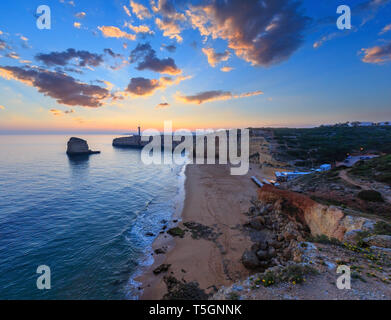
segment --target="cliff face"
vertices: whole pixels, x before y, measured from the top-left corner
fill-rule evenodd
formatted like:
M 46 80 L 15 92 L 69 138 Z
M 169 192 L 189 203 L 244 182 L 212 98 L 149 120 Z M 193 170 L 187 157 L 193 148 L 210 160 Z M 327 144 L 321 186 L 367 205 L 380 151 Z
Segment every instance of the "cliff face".
M 325 235 L 330 238 L 334 238 L 343 241 L 346 233 L 355 230 L 363 230 L 371 228 L 373 221 L 365 218 L 347 215 L 339 208 L 332 206 L 327 206 L 317 203 L 307 196 L 286 190 L 281 190 L 269 185 L 266 185 L 259 190 L 259 200 L 265 204 L 270 204 L 277 210 L 286 214 L 292 219 L 297 220 L 308 227 L 312 235 Z

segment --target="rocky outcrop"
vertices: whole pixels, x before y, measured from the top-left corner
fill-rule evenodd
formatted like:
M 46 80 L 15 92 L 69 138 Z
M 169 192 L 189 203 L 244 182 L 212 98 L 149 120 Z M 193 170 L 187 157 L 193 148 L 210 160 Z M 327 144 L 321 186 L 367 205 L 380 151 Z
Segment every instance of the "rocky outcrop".
M 78 138 L 73 137 L 68 141 L 67 148 L 67 154 L 70 156 L 87 155 L 100 153 L 100 151 L 94 151 L 90 150 L 86 140 L 85 142 L 85 140 Z
M 269 185 L 266 185 L 259 190 L 259 199 L 261 203 L 272 205 L 275 210 L 282 212 L 287 215 L 293 220 L 295 220 L 308 227 L 313 236 L 321 235 L 325 235 L 330 238 L 335 238 L 342 241 L 346 233 L 355 230 L 371 230 L 373 227 L 373 221 L 362 217 L 348 215 L 338 207 L 322 205 L 314 201 L 310 198 L 304 195 L 285 190 L 281 190 Z
M 363 241 L 364 243 L 370 246 L 374 246 L 384 248 L 391 248 L 391 236 L 387 235 L 376 235 L 363 239 Z

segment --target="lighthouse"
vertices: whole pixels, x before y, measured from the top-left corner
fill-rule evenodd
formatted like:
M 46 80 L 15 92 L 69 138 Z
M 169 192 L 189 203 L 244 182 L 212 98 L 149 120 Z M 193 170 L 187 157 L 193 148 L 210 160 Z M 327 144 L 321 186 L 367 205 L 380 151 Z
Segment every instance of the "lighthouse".
M 141 128 L 142 127 L 138 126 L 138 136 L 141 136 Z

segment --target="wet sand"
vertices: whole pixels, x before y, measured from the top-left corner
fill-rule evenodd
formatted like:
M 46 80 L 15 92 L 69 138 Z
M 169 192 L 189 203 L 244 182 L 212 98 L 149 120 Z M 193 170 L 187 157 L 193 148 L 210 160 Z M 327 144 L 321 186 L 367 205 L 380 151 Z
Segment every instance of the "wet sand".
M 207 293 L 213 292 L 213 289 L 232 284 L 234 281 L 245 278 L 249 274 L 240 261 L 244 251 L 251 246 L 251 241 L 242 228 L 246 220 L 245 214 L 251 205 L 250 200 L 255 199 L 257 188 L 250 178 L 253 174 L 258 178 L 265 177 L 257 165 L 253 165 L 246 176 L 231 176 L 228 165 L 188 165 L 186 169 L 185 196 L 185 201 L 181 219 L 178 225 L 181 229 L 186 229 L 183 224 L 187 222 L 196 222 L 213 229 L 214 234 L 220 234 L 216 239 L 193 239 L 191 232 L 186 232 L 184 238 L 173 238 L 165 233 L 160 235 L 153 244 L 153 250 L 166 247 L 168 252 L 164 255 L 154 255 L 155 263 L 136 280 L 142 283 L 143 294 L 140 299 L 150 299 L 154 300 L 161 299 L 167 292 L 167 287 L 163 280 L 163 276 L 170 275 L 179 280 L 183 280 L 187 282 L 197 282 L 201 288 Z M 153 270 L 163 263 L 172 265 L 167 272 L 157 275 L 153 275 Z

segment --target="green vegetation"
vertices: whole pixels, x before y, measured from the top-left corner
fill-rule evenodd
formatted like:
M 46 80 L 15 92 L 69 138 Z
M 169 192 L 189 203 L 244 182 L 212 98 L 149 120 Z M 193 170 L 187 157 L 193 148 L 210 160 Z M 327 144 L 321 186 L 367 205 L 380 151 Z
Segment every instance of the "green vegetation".
M 275 129 L 271 129 L 277 142 L 280 146 L 279 150 L 282 157 L 288 160 L 303 160 L 308 166 L 308 161 L 311 162 L 311 166 L 315 166 L 324 163 L 332 163 L 335 161 L 342 161 L 346 158 L 347 154 L 361 151 L 368 152 L 376 152 L 391 153 L 391 127 L 386 127 L 382 126 L 376 127 L 359 127 L 336 126 L 332 127 L 322 127 L 306 129 L 281 128 Z M 287 146 L 287 149 L 282 148 Z
M 329 238 L 328 236 L 324 235 L 319 235 L 315 236 L 310 236 L 308 240 L 310 242 L 324 244 L 341 246 L 343 245 L 342 242 L 335 238 Z
M 384 200 L 379 192 L 378 192 L 374 190 L 364 190 L 358 193 L 358 198 L 362 199 L 360 200 L 375 202 L 384 202 Z
M 391 155 L 388 155 L 376 158 L 366 161 L 361 161 L 354 166 L 349 172 L 349 174 L 362 178 L 369 180 L 373 180 L 391 185 Z
M 185 231 L 178 227 L 177 227 L 170 229 L 166 232 L 170 235 L 174 237 L 178 237 L 183 238 L 185 234 Z
M 295 285 L 300 284 L 306 281 L 305 276 L 308 275 L 313 275 L 318 274 L 317 270 L 309 265 L 295 264 L 284 268 L 277 271 L 267 271 L 255 279 L 250 279 L 254 282 L 252 288 L 254 289 L 260 286 L 268 287 L 278 283 L 285 282 L 289 282 Z
M 317 270 L 310 266 L 306 265 L 291 265 L 289 266 L 283 270 L 281 280 L 286 282 L 290 282 L 294 284 L 298 284 L 302 283 L 306 281 L 305 276 L 306 275 L 311 274 L 313 275 L 318 273 Z
M 229 292 L 228 299 L 231 300 L 238 300 L 240 299 L 240 295 L 236 292 L 231 292 L 230 294 Z
M 378 235 L 387 235 L 391 236 L 391 225 L 385 222 L 381 221 L 380 221 L 376 223 L 374 227 L 374 233 Z

